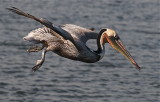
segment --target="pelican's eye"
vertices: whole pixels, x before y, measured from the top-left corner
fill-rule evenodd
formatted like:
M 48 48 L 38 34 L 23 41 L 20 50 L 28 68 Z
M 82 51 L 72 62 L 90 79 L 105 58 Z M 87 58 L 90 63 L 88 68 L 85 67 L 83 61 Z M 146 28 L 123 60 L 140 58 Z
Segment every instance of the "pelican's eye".
M 118 35 L 116 34 L 115 33 L 114 37 L 117 41 L 118 40 L 120 39 Z

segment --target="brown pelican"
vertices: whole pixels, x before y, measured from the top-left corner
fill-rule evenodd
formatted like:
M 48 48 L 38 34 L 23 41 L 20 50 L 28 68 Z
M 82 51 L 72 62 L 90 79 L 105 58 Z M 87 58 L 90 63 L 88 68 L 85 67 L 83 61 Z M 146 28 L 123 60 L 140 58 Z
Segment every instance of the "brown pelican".
M 35 46 L 28 49 L 28 52 L 37 52 L 41 50 L 42 50 L 42 57 L 39 61 L 38 59 L 36 65 L 32 68 L 34 72 L 35 71 L 40 68 L 43 63 L 45 60 L 45 55 L 47 51 L 52 51 L 57 54 L 63 57 L 88 63 L 93 63 L 98 61 L 103 58 L 103 57 L 105 53 L 105 49 L 104 45 L 105 43 L 109 43 L 112 47 L 118 51 L 123 55 L 138 69 L 140 69 L 140 68 L 128 51 L 126 49 L 120 39 L 118 35 L 114 30 L 108 28 L 100 30 L 99 34 L 90 29 L 85 28 L 75 25 L 71 24 L 59 25 L 55 25 L 48 21 L 42 18 L 40 19 L 36 17 L 22 11 L 17 8 L 13 7 L 10 8 L 6 8 L 9 10 L 20 15 L 30 18 L 41 23 L 44 27 L 36 29 L 32 31 L 26 36 L 25 35 L 24 40 L 30 41 L 36 43 L 40 43 L 43 45 L 41 46 Z M 87 47 L 86 42 L 90 39 L 97 39 L 97 47 L 98 47 L 96 51 L 93 51 Z

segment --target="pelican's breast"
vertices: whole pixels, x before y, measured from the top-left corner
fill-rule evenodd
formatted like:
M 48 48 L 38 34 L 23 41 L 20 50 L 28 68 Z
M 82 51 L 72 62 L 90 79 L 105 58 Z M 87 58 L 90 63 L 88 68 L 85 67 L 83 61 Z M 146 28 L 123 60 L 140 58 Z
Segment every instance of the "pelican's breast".
M 48 45 L 49 49 L 52 49 L 50 50 L 57 54 L 63 57 L 71 59 L 76 60 L 76 58 L 79 58 L 77 57 L 81 54 L 80 53 L 73 43 L 71 41 L 67 40 L 63 41 L 64 42 L 60 41 L 54 42 L 49 42 Z

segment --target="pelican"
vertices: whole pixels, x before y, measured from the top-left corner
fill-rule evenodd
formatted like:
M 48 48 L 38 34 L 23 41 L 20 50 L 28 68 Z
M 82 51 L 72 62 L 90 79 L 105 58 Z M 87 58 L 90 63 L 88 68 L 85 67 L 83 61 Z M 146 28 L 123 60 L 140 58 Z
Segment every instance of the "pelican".
M 26 13 L 19 9 L 15 7 L 11 7 L 6 9 L 20 15 L 34 20 L 37 21 L 43 25 L 45 25 L 43 27 L 36 29 L 32 31 L 26 36 L 22 39 L 32 42 L 36 43 L 40 43 L 43 45 L 41 46 L 35 46 L 31 47 L 26 51 L 31 52 L 37 52 L 42 50 L 42 56 L 40 60 L 37 60 L 37 61 L 36 65 L 31 69 L 34 71 L 38 70 L 42 65 L 44 63 L 45 59 L 46 52 L 51 51 L 63 57 L 73 60 L 75 60 L 88 63 L 94 63 L 100 60 L 104 57 L 105 51 L 104 43 L 108 43 L 112 47 L 123 55 L 138 69 L 140 69 L 139 65 L 136 62 L 127 50 L 121 40 L 117 33 L 113 30 L 108 28 L 103 29 L 102 28 L 98 34 L 94 31 L 90 29 L 84 28 L 76 25 L 70 24 L 59 25 L 55 25 L 49 21 L 42 18 L 38 18 L 30 14 Z M 96 39 L 97 41 L 97 50 L 95 51 L 91 50 L 86 44 L 86 42 L 91 39 Z

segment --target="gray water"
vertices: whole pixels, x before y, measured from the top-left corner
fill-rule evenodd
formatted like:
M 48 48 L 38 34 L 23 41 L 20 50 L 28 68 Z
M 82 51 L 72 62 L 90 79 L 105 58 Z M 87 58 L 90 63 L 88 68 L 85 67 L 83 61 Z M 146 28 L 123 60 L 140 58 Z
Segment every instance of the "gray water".
M 0 102 L 159 102 L 160 100 L 160 34 L 160 0 L 25 0 L 27 1 L 19 0 L 1 0 L 0 3 Z M 31 69 L 35 64 L 36 60 L 41 58 L 41 52 L 37 53 L 27 53 L 26 50 L 30 45 L 30 43 L 23 41 L 22 37 L 32 30 L 42 26 L 42 25 L 34 21 L 7 11 L 5 7 L 15 6 L 38 17 L 46 18 L 56 24 L 63 24 L 70 23 L 85 27 L 87 28 L 94 27 L 97 32 L 99 32 L 101 28 L 111 28 L 116 30 L 129 51 L 142 68 L 141 71 L 136 70 L 134 66 L 119 53 L 111 48 L 107 43 L 106 48 L 106 53 L 103 59 L 96 63 L 92 64 L 88 64 L 63 58 L 51 52 L 47 53 L 46 61 L 42 67 L 36 72 L 32 72 Z M 88 45 L 96 48 L 94 41 L 89 41 Z

